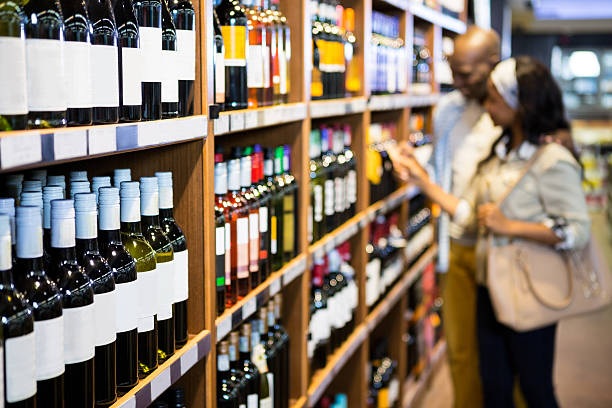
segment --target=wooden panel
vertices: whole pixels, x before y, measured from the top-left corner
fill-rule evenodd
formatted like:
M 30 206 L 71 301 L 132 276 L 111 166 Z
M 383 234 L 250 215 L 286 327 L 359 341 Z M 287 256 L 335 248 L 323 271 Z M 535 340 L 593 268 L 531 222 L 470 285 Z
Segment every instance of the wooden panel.
M 290 81 L 289 96 L 289 102 L 303 102 L 309 99 L 310 72 L 306 68 L 310 66 L 312 59 L 311 35 L 310 26 L 310 17 L 308 11 L 309 1 L 281 0 L 280 5 L 281 12 L 286 16 L 289 27 L 291 31 L 291 58 L 289 68 Z

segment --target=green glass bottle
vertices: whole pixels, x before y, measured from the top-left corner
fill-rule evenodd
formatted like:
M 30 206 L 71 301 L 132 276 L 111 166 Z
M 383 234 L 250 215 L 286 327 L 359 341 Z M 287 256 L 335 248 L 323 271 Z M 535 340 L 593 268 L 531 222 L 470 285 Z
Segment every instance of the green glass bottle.
M 140 202 L 140 188 L 138 182 L 124 181 L 121 185 L 120 195 L 121 201 L 120 207 L 121 217 L 121 235 L 124 246 L 136 262 L 139 301 L 138 310 L 138 344 L 139 378 L 145 378 L 158 366 L 157 353 L 157 309 L 158 305 L 157 298 L 158 273 L 155 252 L 145 239 L 141 229 Z
M 285 181 L 283 175 L 283 147 L 280 146 L 274 150 L 274 171 L 273 182 L 276 188 L 276 192 L 272 200 L 272 204 L 274 208 L 275 217 L 270 224 L 272 231 L 272 270 L 275 271 L 281 269 L 284 263 L 283 238 L 283 220 L 284 222 L 283 200 L 285 185 Z
M 319 240 L 323 237 L 325 229 L 324 222 L 324 181 L 322 172 L 321 155 L 321 133 L 319 129 L 311 131 L 310 140 L 310 158 L 309 169 L 311 202 L 309 212 L 309 242 L 315 242 Z

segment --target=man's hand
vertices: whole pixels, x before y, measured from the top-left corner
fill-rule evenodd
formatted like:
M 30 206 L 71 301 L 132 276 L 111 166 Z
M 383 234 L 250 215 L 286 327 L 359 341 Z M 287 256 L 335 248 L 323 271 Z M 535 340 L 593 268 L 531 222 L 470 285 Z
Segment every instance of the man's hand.
M 489 203 L 478 206 L 478 223 L 480 227 L 485 227 L 493 233 L 501 235 L 513 235 L 512 230 L 512 220 L 505 217 L 498 206 L 492 203 Z
M 395 172 L 400 179 L 407 182 L 412 181 L 419 183 L 429 180 L 429 176 L 427 172 L 418 162 L 413 155 L 414 149 L 408 142 L 403 142 L 387 150 L 394 167 Z

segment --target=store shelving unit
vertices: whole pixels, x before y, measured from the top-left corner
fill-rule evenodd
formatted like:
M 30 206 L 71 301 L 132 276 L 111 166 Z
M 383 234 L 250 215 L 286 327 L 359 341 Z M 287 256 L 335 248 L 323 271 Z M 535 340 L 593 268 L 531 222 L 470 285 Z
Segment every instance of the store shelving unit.
M 78 169 L 88 170 L 91 176 L 107 174 L 114 168 L 132 167 L 134 179 L 161 170 L 174 171 L 175 217 L 186 233 L 189 250 L 189 342 L 136 388 L 120 398 L 112 407 L 144 407 L 175 382 L 185 387 L 188 406 L 212 408 L 216 406 L 216 342 L 251 315 L 275 293 L 283 292 L 282 321 L 290 336 L 290 407 L 313 406 L 324 393 L 344 392 L 348 394 L 350 407 L 364 407 L 367 385 L 364 367 L 368 361 L 370 336 L 406 305 L 407 289 L 437 253 L 434 245 L 410 268 L 406 270 L 378 306 L 369 313 L 365 305 L 365 273 L 368 226 L 375 217 L 399 206 L 407 217 L 407 201 L 419 192 L 415 186 L 403 186 L 384 200 L 370 204 L 365 162 L 367 133 L 371 122 L 392 120 L 397 122 L 399 139 L 407 139 L 411 108 L 431 108 L 440 99 L 439 88 L 433 77 L 431 94 L 371 95 L 366 79 L 370 67 L 366 57 L 370 46 L 371 14 L 373 9 L 392 12 L 401 18 L 408 61 L 412 61 L 412 37 L 415 24 L 427 27 L 427 41 L 432 50 L 434 66 L 440 57 L 442 31 L 458 33 L 465 31 L 465 18 L 455 19 L 411 0 L 345 0 L 342 4 L 355 10 L 362 90 L 356 96 L 336 100 L 310 101 L 310 72 L 312 48 L 308 0 L 281 0 L 280 9 L 286 14 L 292 37 L 291 87 L 288 104 L 274 107 L 221 113 L 218 119 L 210 119 L 208 107 L 213 100 L 212 38 L 212 1 L 195 1 L 197 37 L 195 116 L 180 119 L 75 128 L 0 133 L 0 173 L 9 173 L 33 168 L 48 167 L 52 173 L 61 173 Z M 215 314 L 214 261 L 214 196 L 213 175 L 215 146 L 247 145 L 253 143 L 266 145 L 289 144 L 292 148 L 292 171 L 298 182 L 297 256 L 255 289 L 244 299 L 220 316 Z M 309 193 L 308 176 L 308 140 L 313 123 L 350 123 L 353 130 L 353 148 L 357 161 L 358 195 L 355 216 L 317 242 L 309 244 L 306 238 Z M 330 358 L 326 367 L 310 377 L 306 354 L 306 336 L 309 318 L 310 272 L 313 255 L 347 241 L 351 243 L 360 299 L 354 332 Z M 401 364 L 402 327 L 390 331 L 390 342 L 400 359 L 401 398 L 409 406 L 416 383 Z M 405 66 L 406 74 L 410 80 L 412 66 Z M 444 346 L 436 348 L 440 356 Z

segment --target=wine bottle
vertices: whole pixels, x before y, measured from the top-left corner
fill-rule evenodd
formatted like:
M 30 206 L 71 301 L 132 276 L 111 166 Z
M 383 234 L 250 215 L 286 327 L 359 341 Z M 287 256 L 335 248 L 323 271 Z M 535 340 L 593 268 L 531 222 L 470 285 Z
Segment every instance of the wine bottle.
M 45 186 L 43 190 L 43 220 L 42 225 L 43 231 L 43 252 L 44 268 L 48 269 L 51 259 L 50 260 L 51 237 L 51 200 L 64 199 L 64 197 L 60 186 Z
M 0 214 L 0 315 L 2 319 L 2 328 L 4 336 L 4 353 L 2 357 L 4 361 L 3 373 L 4 381 L 3 388 L 5 390 L 2 404 L 7 407 L 36 407 L 36 401 L 37 385 L 36 380 L 34 319 L 33 312 L 16 289 L 13 283 L 12 273 L 11 234 L 9 216 L 5 214 Z M 36 224 L 40 219 L 36 217 L 37 208 L 28 207 L 29 216 L 24 217 L 23 222 Z M 42 246 L 41 239 L 42 235 L 38 233 L 31 236 L 30 240 L 26 241 L 26 245 Z
M 121 185 L 120 195 L 121 201 L 120 209 L 121 215 L 121 237 L 125 248 L 136 261 L 138 297 L 138 344 L 139 378 L 144 378 L 157 368 L 158 364 L 157 353 L 157 310 L 158 306 L 157 297 L 158 276 L 155 252 L 147 242 L 144 237 L 141 230 L 140 201 L 140 190 L 138 182 L 124 181 Z
M 272 42 L 276 44 L 272 46 L 273 57 L 272 58 L 273 64 L 272 69 L 273 73 L 274 101 L 275 104 L 288 103 L 289 83 L 288 66 L 291 54 L 290 43 L 290 30 L 288 26 L 286 18 L 279 10 L 279 0 L 270 0 L 270 8 L 267 15 L 274 17 L 275 27 L 272 37 Z
M 240 334 L 236 331 L 234 331 L 229 334 L 229 344 L 228 351 L 230 363 L 230 378 L 234 385 L 234 387 L 238 394 L 238 407 L 243 408 L 247 407 L 247 388 L 250 377 L 248 379 L 244 371 L 243 371 L 239 361 L 239 340 Z
M 321 129 L 321 150 L 323 154 L 322 158 L 324 186 L 324 196 L 325 232 L 328 233 L 334 230 L 338 225 L 336 220 L 335 207 L 333 168 L 334 168 L 335 160 L 331 147 L 331 139 L 332 133 L 330 129 L 325 127 Z
M 94 294 L 92 282 L 77 263 L 75 247 L 75 213 L 73 200 L 52 200 L 51 205 L 51 260 L 49 275 L 59 287 L 62 295 L 62 301 L 64 321 L 64 355 L 65 369 L 64 382 L 65 407 L 94 407 L 94 365 L 95 345 Z
M 163 65 L 161 60 L 162 40 L 162 31 L 161 0 L 137 0 L 133 2 L 139 28 L 140 49 L 142 54 L 141 58 L 142 100 L 142 120 L 159 120 L 162 116 L 161 86 Z
M 250 323 L 245 323 L 240 327 L 239 346 L 239 360 L 234 363 L 234 368 L 243 372 L 246 380 L 247 408 L 255 408 L 259 407 L 259 397 L 261 377 L 259 371 L 255 365 L 251 360 L 251 339 L 252 329 Z
M 43 252 L 42 241 L 38 238 L 42 232 L 36 208 L 29 206 L 22 206 L 17 209 L 18 230 L 17 253 L 17 258 L 15 266 L 15 286 L 23 294 L 23 298 L 32 309 L 34 316 L 34 322 L 36 350 L 36 369 L 37 391 L 36 399 L 38 406 L 64 407 L 64 326 L 61 294 L 55 283 L 47 276 L 43 261 Z
M 159 185 L 156 177 L 141 177 L 140 181 L 141 193 L 141 206 L 142 232 L 145 239 L 155 252 L 158 279 L 157 284 L 157 312 L 158 334 L 158 361 L 163 362 L 173 355 L 175 350 L 174 319 L 174 309 L 173 305 L 175 270 L 174 253 L 171 242 L 161 230 L 159 219 Z
M 214 103 L 219 106 L 220 111 L 225 111 L 225 64 L 224 60 L 225 54 L 225 49 L 223 37 L 219 20 L 216 9 L 213 9 L 214 40 L 214 56 L 213 54 L 214 62 Z
M 92 193 L 94 193 L 96 198 L 96 202 L 98 203 L 99 193 L 99 189 L 102 187 L 110 187 L 111 185 L 111 178 L 108 176 L 101 176 L 97 177 L 93 177 L 92 180 L 91 187 Z
M 221 25 L 221 30 L 224 42 L 225 50 L 225 56 L 224 60 L 225 70 L 225 110 L 247 109 L 247 101 L 247 61 L 246 57 L 247 35 L 247 19 L 244 13 L 236 6 L 232 0 L 223 0 L 216 9 Z
M 345 178 L 346 206 L 348 218 L 352 218 L 356 213 L 357 191 L 357 181 L 356 162 L 354 154 L 351 149 L 352 137 L 351 129 L 349 125 L 345 125 L 343 131 L 343 138 L 344 150 L 343 154 L 345 159 L 345 163 L 347 170 Z
M 322 257 L 315 257 L 312 273 L 312 295 L 316 314 L 312 314 L 310 323 L 313 336 L 314 349 L 313 358 L 311 365 L 311 373 L 326 366 L 327 356 L 331 354 L 330 339 L 331 335 L 330 314 L 328 307 L 326 294 L 323 289 L 324 279 L 324 261 Z
M 77 260 L 92 282 L 94 291 L 95 351 L 95 396 L 96 406 L 110 406 L 116 399 L 116 327 L 114 310 L 116 309 L 116 297 L 114 276 L 110 267 L 99 251 L 97 237 L 97 210 L 96 195 L 92 193 L 80 193 L 75 195 L 76 233 L 76 240 Z
M 138 314 L 139 298 L 136 265 L 134 258 L 126 250 L 123 245 L 120 232 L 120 206 L 119 189 L 112 187 L 101 187 L 99 191 L 99 240 L 100 251 L 107 261 L 114 274 L 116 298 L 115 320 L 116 330 L 116 380 L 118 393 L 123 394 L 138 383 Z
M 247 19 L 248 38 L 247 59 L 247 71 L 248 105 L 249 108 L 255 108 L 264 106 L 264 62 L 266 38 L 266 30 L 260 16 L 260 8 L 261 10 L 260 0 L 242 0 L 244 7 L 243 11 Z
M 24 25 L 25 25 L 23 5 L 18 2 L 3 2 L 0 6 L 0 23 L 3 27 L 0 33 L 0 55 L 4 55 L 0 65 L 0 87 L 3 91 L 0 95 L 0 131 L 21 130 L 26 128 L 27 124 L 28 105 L 27 99 L 26 62 L 26 45 Z
M 260 197 L 259 208 L 259 234 L 260 238 L 259 251 L 259 269 L 261 277 L 261 282 L 265 281 L 270 274 L 270 268 L 269 255 L 270 249 L 269 208 L 271 200 L 271 195 L 264 178 L 264 158 L 262 148 L 257 143 L 254 147 L 254 152 L 252 156 L 253 169 L 255 169 L 253 175 L 254 179 L 254 183 L 259 192 Z
M 348 172 L 345 165 L 344 148 L 344 135 L 340 127 L 336 125 L 332 133 L 332 150 L 333 154 L 336 158 L 336 165 L 335 165 L 332 173 L 334 182 L 334 211 L 336 215 L 338 225 L 342 224 L 348 220 L 346 208 L 346 184 L 345 179 Z
M 9 217 L 9 221 L 11 234 L 12 250 L 12 257 L 13 263 L 15 263 L 16 257 L 16 244 L 17 240 L 16 237 L 15 214 L 15 200 L 12 198 L 0 198 L 0 214 L 4 214 Z
M 268 304 L 268 325 L 269 329 L 268 334 L 269 341 L 273 341 L 276 349 L 279 361 L 279 380 L 275 389 L 278 391 L 274 401 L 279 401 L 281 408 L 288 408 L 289 404 L 289 385 L 290 381 L 289 358 L 289 336 L 285 329 L 280 323 L 282 304 L 282 295 L 279 293 L 274 296 L 274 299 L 270 300 Z
M 120 189 L 121 187 L 121 183 L 124 181 L 131 181 L 131 170 L 128 168 L 124 169 L 115 169 L 113 173 L 113 186 Z
M 279 350 L 273 340 L 268 324 L 268 307 L 264 306 L 259 309 L 257 317 L 258 317 L 258 330 L 260 339 L 265 351 L 265 357 L 267 369 L 265 375 L 267 378 L 271 403 L 270 407 L 277 407 L 280 403 L 279 397 L 280 369 Z
M 270 268 L 272 272 L 276 271 L 282 267 L 282 241 L 283 195 L 279 181 L 275 175 L 275 170 L 282 171 L 280 158 L 276 159 L 276 149 L 265 149 L 264 174 L 266 178 L 266 183 L 271 193 L 271 200 L 269 210 L 270 246 L 270 254 L 269 258 Z
M 66 185 L 65 176 L 63 175 L 49 175 L 47 178 L 47 186 L 60 186 L 62 189 L 63 198 L 65 198 L 66 189 Z
M 226 259 L 230 259 L 230 254 L 226 252 L 226 229 L 230 228 L 228 220 L 225 215 L 229 215 L 225 199 L 227 192 L 227 166 L 223 159 L 223 154 L 215 152 L 215 185 L 215 282 L 217 305 L 217 316 L 219 316 L 225 311 L 226 299 L 226 279 L 230 280 L 226 275 Z
M 238 408 L 239 404 L 238 389 L 232 381 L 231 378 L 229 351 L 229 341 L 221 341 L 217 347 L 217 406 L 221 408 Z
M 228 307 L 230 307 L 247 294 L 250 286 L 249 263 L 249 254 L 248 209 L 247 204 L 240 192 L 240 148 L 233 148 L 233 158 L 229 161 L 228 176 L 228 194 L 226 199 L 230 207 L 231 256 L 231 273 L 230 286 L 225 288 L 228 289 L 226 298 Z
M 289 146 L 285 145 L 283 149 L 283 175 L 285 186 L 283 201 L 283 256 L 284 264 L 288 262 L 297 255 L 296 236 L 299 236 L 298 227 L 295 221 L 297 220 L 297 196 L 298 190 L 296 178 L 290 172 L 290 164 L 291 150 Z
M 61 8 L 64 21 L 64 76 L 67 105 L 67 126 L 90 125 L 93 119 L 92 102 L 92 76 L 90 56 L 91 50 L 90 23 L 88 16 L 87 7 L 84 0 L 60 0 Z
M 262 342 L 260 332 L 260 320 L 256 319 L 252 321 L 251 328 L 251 337 L 250 335 L 251 348 L 250 359 L 259 372 L 259 391 L 258 395 L 259 399 L 259 407 L 264 407 L 273 408 L 273 392 L 271 393 L 269 378 L 274 378 L 268 374 L 270 374 L 267 363 L 266 351 L 265 346 Z
M 190 0 L 169 0 L 168 5 L 176 29 L 177 47 L 177 51 L 179 55 L 179 61 L 177 69 L 178 78 L 179 106 L 179 117 L 192 116 L 194 113 L 194 90 L 196 59 L 195 10 Z M 215 43 L 217 41 L 215 29 Z
M 311 131 L 310 140 L 310 162 L 309 166 L 310 174 L 311 196 L 311 206 L 312 208 L 310 216 L 311 232 L 311 242 L 315 242 L 319 240 L 323 237 L 325 229 L 324 220 L 324 182 L 322 173 L 321 152 L 321 134 L 320 130 L 316 129 Z
M 80 181 L 71 181 L 70 186 L 70 198 L 74 200 L 74 196 L 78 193 L 87 193 L 91 192 L 90 185 L 89 181 L 84 181 L 78 180 Z
M 187 302 L 189 291 L 189 263 L 187 243 L 185 235 L 180 227 L 175 220 L 173 210 L 173 181 L 171 172 L 156 172 L 155 175 L 157 177 L 159 185 L 159 209 L 160 225 L 164 233 L 171 243 L 173 248 L 175 268 L 174 275 L 174 292 L 173 296 L 174 312 L 175 341 L 176 349 L 181 347 L 188 341 L 187 322 Z
M 119 76 L 119 119 L 123 122 L 127 122 L 140 121 L 142 117 L 142 108 L 141 51 L 139 47 L 139 29 L 132 0 L 114 0 L 114 4 L 113 8 L 118 36 L 119 53 L 118 54 Z
M 42 192 L 42 184 L 40 180 L 24 180 L 22 184 L 22 188 L 20 192 L 20 196 L 23 191 L 35 191 Z
M 65 89 L 63 47 L 64 30 L 61 11 L 59 3 L 51 0 L 37 0 L 24 4 L 26 43 L 26 64 L 28 115 L 28 128 L 39 128 L 64 127 L 67 123 L 66 113 L 67 103 Z
M 178 75 L 180 60 L 177 48 L 177 43 L 176 30 L 166 2 L 166 0 L 160 0 L 162 7 L 162 61 L 164 68 L 162 72 L 162 118 L 175 118 L 179 116 L 179 98 Z
M 88 11 L 93 30 L 91 52 L 92 85 L 93 93 L 93 122 L 98 124 L 111 123 L 117 123 L 119 119 L 119 85 L 118 62 L 118 36 L 113 12 L 110 0 L 88 0 Z
M 241 193 L 246 203 L 248 210 L 248 217 L 249 221 L 248 228 L 248 241 L 250 288 L 252 290 L 260 284 L 259 267 L 259 199 L 258 200 L 259 192 L 252 187 L 252 160 L 251 156 L 252 148 L 248 147 L 244 149 L 243 154 L 240 160 L 240 175 Z M 257 196 L 255 196 L 254 191 L 257 191 Z

